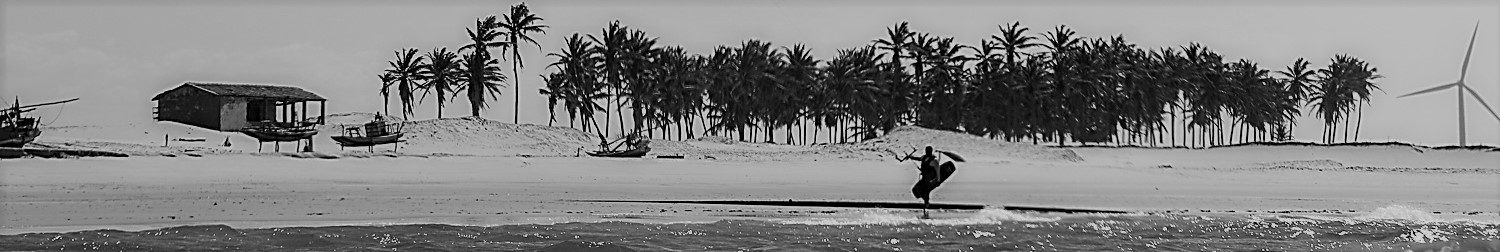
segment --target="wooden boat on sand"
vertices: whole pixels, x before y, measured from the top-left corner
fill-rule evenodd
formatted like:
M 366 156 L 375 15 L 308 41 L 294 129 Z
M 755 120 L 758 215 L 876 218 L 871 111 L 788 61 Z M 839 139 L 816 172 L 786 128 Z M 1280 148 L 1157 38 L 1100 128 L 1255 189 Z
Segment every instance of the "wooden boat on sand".
M 22 113 L 33 111 L 36 107 L 66 103 L 78 100 L 78 98 L 61 101 L 21 106 L 18 99 L 12 107 L 0 110 L 0 147 L 23 147 L 27 144 L 35 140 L 41 133 L 39 127 L 40 121 L 35 117 L 27 117 Z
M 332 136 L 332 139 L 339 143 L 341 146 L 348 147 L 363 147 L 394 143 L 400 141 L 400 138 L 404 136 L 404 133 L 397 132 L 385 135 L 369 137 L 347 136 Z
M 248 128 L 240 130 L 241 132 L 261 142 L 287 142 L 308 139 L 317 134 L 317 130 L 312 128 Z
M 382 116 L 377 115 L 372 121 L 359 126 L 344 127 L 343 135 L 330 137 L 342 147 L 370 147 L 373 153 L 373 146 L 387 144 L 399 144 L 405 133 L 401 131 L 405 123 L 390 123 L 384 120 Z
M 609 151 L 594 151 L 586 152 L 586 154 L 596 157 L 603 157 L 626 158 L 637 158 L 644 157 L 651 149 L 648 147 L 642 146 L 642 147 L 630 149 L 623 150 Z

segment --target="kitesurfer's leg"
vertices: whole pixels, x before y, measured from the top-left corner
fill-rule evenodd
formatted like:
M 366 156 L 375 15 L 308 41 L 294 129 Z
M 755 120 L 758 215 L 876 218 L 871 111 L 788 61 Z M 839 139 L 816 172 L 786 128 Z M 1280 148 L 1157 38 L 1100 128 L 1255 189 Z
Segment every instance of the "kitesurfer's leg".
M 930 217 L 928 213 L 929 206 L 930 204 L 929 199 L 931 198 L 927 197 L 922 198 L 924 202 L 923 213 L 923 218 L 926 219 L 930 219 Z

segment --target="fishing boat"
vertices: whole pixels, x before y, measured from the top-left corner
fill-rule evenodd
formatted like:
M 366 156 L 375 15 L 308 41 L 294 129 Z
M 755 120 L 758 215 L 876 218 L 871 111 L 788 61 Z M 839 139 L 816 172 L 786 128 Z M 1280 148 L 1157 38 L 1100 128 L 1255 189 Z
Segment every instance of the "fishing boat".
M 261 142 L 283 142 L 298 141 L 311 138 L 318 133 L 316 129 L 309 127 L 258 127 L 256 128 L 246 128 L 241 130 L 241 132 Z
M 78 100 L 78 98 L 61 101 L 22 106 L 18 99 L 11 108 L 7 108 L 0 112 L 0 147 L 10 147 L 19 148 L 35 140 L 41 133 L 39 126 L 39 121 L 34 117 L 26 117 L 24 113 L 34 111 L 36 107 L 66 103 Z
M 3 128 L 0 128 L 0 147 L 21 147 L 35 140 L 40 134 L 40 130 L 36 128 L 34 120 L 21 120 L 23 124 L 19 124 L 14 126 L 8 125 Z M 22 118 L 25 119 L 34 119 L 32 118 Z
M 357 126 L 345 127 L 343 135 L 330 137 L 343 147 L 371 147 L 386 144 L 399 143 L 404 135 L 401 128 L 405 125 L 401 123 L 391 123 L 384 120 L 383 117 L 377 115 L 373 121 Z
M 600 147 L 605 148 L 598 151 L 593 151 L 587 152 L 588 155 L 596 157 L 632 158 L 638 158 L 643 157 L 650 152 L 651 148 L 649 146 L 650 140 L 639 138 L 637 134 L 632 134 L 618 142 L 621 144 L 615 146 L 617 149 L 608 149 L 611 143 L 605 143 Z M 618 147 L 630 147 L 627 149 L 620 150 Z
M 267 142 L 272 142 L 275 146 L 274 151 L 280 152 L 280 142 L 296 142 L 299 147 L 297 149 L 304 152 L 312 152 L 312 138 L 318 133 L 313 123 L 291 123 L 267 122 L 244 128 L 238 131 L 255 139 L 262 145 L 258 145 L 258 151 L 263 150 L 263 144 Z M 304 139 L 308 144 L 303 145 Z
M 404 136 L 404 133 L 397 132 L 399 133 L 395 133 L 379 136 L 368 137 L 352 136 L 332 136 L 332 138 L 342 146 L 347 147 L 365 147 L 399 142 L 400 138 Z
M 651 149 L 645 146 L 640 146 L 640 147 L 629 149 L 624 150 L 602 151 L 594 151 L 586 152 L 586 154 L 596 157 L 603 157 L 626 158 L 637 158 L 644 157 Z

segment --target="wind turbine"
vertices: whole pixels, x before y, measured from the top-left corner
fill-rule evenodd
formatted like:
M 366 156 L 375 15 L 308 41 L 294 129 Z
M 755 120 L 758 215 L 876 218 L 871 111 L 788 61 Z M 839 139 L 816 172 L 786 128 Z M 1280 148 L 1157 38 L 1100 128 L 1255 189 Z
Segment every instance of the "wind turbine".
M 1457 82 L 1437 86 L 1397 97 L 1398 98 L 1439 91 L 1456 87 L 1460 89 L 1458 93 L 1458 126 L 1459 146 L 1466 146 L 1465 118 L 1464 109 L 1464 91 L 1466 91 L 1471 95 L 1482 105 L 1498 120 L 1500 120 L 1500 116 L 1484 101 L 1478 93 L 1466 85 L 1465 80 L 1472 53 L 1475 40 L 1477 38 L 1478 22 L 1476 22 L 1476 26 L 1463 62 L 1460 77 Z

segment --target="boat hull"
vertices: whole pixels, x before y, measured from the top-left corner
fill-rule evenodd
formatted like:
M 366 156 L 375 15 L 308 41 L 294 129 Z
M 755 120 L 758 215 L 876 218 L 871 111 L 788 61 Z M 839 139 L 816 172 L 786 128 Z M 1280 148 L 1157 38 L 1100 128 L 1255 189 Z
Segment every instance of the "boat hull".
M 0 147 L 21 147 L 35 140 L 40 134 L 40 129 L 20 129 L 18 130 L 6 129 L 4 130 L 0 130 Z
M 404 136 L 404 133 L 397 133 L 389 134 L 381 136 L 369 137 L 332 136 L 331 138 L 342 146 L 347 147 L 362 147 L 371 146 L 394 143 L 400 141 L 400 138 Z
M 278 130 L 274 131 L 258 130 L 246 130 L 240 132 L 255 139 L 262 142 L 284 142 L 297 141 L 311 138 L 318 133 L 316 130 L 309 129 L 307 130 Z
M 644 157 L 650 150 L 650 148 L 638 148 L 636 149 L 625 150 L 619 151 L 595 151 L 587 152 L 588 155 L 596 157 L 604 157 L 627 158 L 637 158 Z

